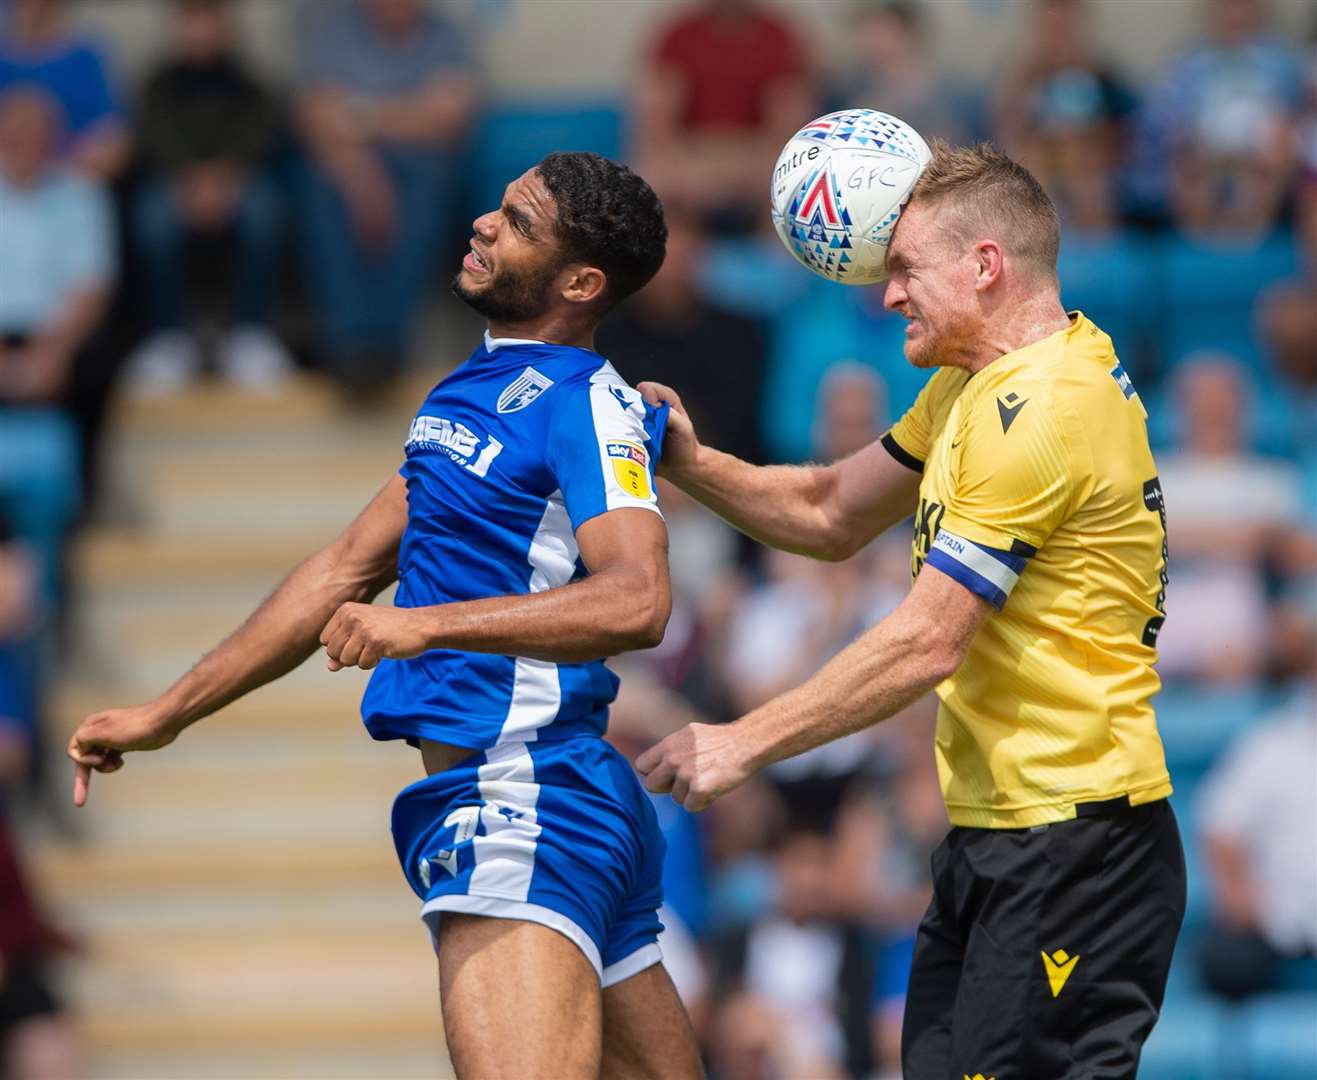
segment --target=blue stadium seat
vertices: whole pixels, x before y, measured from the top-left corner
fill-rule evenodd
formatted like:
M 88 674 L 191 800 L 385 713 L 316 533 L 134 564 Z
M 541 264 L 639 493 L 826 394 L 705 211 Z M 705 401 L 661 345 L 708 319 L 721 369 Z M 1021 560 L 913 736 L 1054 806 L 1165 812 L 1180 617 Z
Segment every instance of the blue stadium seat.
M 53 410 L 0 410 L 0 500 L 18 535 L 33 545 L 41 560 L 44 596 L 54 604 L 58 599 L 63 542 L 81 507 L 78 431 L 66 416 Z
M 699 272 L 701 288 L 711 302 L 723 308 L 750 318 L 767 320 L 802 296 L 812 285 L 810 272 L 795 262 L 774 237 L 716 238 L 708 244 Z
M 1192 994 L 1173 996 L 1168 993 L 1163 1011 L 1144 1048 L 1138 1071 L 1139 1080 L 1228 1080 L 1232 1074 L 1222 1069 L 1221 1052 L 1226 1041 L 1223 1026 L 1224 1010 L 1212 999 Z
M 621 156 L 623 137 L 622 109 L 612 100 L 583 101 L 511 101 L 490 103 L 478 120 L 471 137 L 465 163 L 467 196 L 472 217 L 499 205 L 505 185 L 553 151 L 593 151 L 614 159 Z
M 1180 829 L 1186 862 L 1187 890 L 1186 913 L 1181 937 L 1176 950 L 1173 972 L 1176 978 L 1190 982 L 1197 981 L 1198 971 L 1196 932 L 1208 926 L 1211 913 L 1211 883 L 1205 849 L 1199 832 L 1195 794 L 1172 775 L 1176 790 L 1172 802 Z
M 1160 286 L 1157 308 L 1161 358 L 1168 371 L 1191 353 L 1204 349 L 1225 350 L 1261 372 L 1263 365 L 1252 322 L 1255 301 L 1269 284 L 1296 275 L 1299 265 L 1297 246 L 1292 233 L 1282 231 L 1255 245 L 1205 244 L 1179 236 L 1165 239 L 1159 262 Z
M 1237 734 L 1261 716 L 1268 709 L 1266 695 L 1256 686 L 1233 688 L 1180 685 L 1166 687 L 1154 700 L 1158 723 L 1173 781 L 1180 777 L 1187 783 L 1194 783 Z
M 782 308 L 770 324 L 769 365 L 765 380 L 761 429 L 771 459 L 781 461 L 803 461 L 812 454 L 814 413 L 818 388 L 827 369 L 839 361 L 853 360 L 875 369 L 887 386 L 889 421 L 898 418 L 912 403 L 930 374 L 907 363 L 903 355 L 904 321 L 883 309 L 881 288 L 843 287 L 819 278 L 812 281 L 798 300 Z
M 1067 232 L 1063 237 L 1058 264 L 1062 301 L 1068 310 L 1080 309 L 1111 337 L 1124 367 L 1139 386 L 1152 376 L 1145 359 L 1148 348 L 1149 319 L 1152 309 L 1147 300 L 1150 287 L 1148 250 L 1145 242 L 1125 232 L 1103 237 Z
M 1317 993 L 1272 995 L 1250 1002 L 1245 1009 L 1245 1034 L 1248 1080 L 1317 1080 Z

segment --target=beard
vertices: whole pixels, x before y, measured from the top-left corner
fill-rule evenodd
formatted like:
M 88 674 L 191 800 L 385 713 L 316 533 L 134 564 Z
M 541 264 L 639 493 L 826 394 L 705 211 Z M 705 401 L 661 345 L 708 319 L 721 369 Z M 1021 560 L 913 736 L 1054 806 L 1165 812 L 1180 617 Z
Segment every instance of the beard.
M 962 316 L 958 318 L 954 316 L 946 319 L 935 329 L 921 320 L 923 332 L 918 340 L 906 344 L 904 350 L 907 361 L 915 368 L 926 369 L 947 364 L 970 349 L 975 337 L 975 324 L 969 319 Z
M 548 305 L 550 286 L 560 267 L 555 265 L 528 272 L 496 271 L 480 289 L 473 289 L 463 284 L 461 271 L 454 277 L 451 287 L 453 293 L 471 308 L 492 322 L 513 323 L 530 321 L 543 314 Z

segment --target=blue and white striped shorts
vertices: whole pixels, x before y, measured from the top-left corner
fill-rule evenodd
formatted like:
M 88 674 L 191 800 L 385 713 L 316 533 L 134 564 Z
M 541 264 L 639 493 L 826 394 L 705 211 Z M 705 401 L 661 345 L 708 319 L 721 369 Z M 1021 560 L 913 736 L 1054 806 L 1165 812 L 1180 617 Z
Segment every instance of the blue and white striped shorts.
M 580 735 L 557 741 L 501 744 L 405 788 L 395 799 L 392 824 L 395 844 L 407 881 L 423 901 L 422 916 L 437 941 L 440 915 L 447 911 L 536 922 L 561 932 L 581 948 L 607 988 L 662 960 L 656 938 L 662 928 L 657 912 L 662 900 L 661 877 L 665 846 L 651 803 L 627 760 L 598 735 Z

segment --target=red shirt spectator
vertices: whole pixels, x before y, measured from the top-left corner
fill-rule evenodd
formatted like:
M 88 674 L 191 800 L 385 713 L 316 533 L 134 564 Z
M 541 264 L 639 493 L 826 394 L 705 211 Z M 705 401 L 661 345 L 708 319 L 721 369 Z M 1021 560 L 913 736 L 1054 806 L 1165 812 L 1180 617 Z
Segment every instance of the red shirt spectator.
M 655 63 L 679 77 L 684 98 L 680 106 L 680 125 L 689 130 L 723 129 L 759 129 L 769 117 L 768 99 L 774 90 L 806 76 L 805 49 L 792 26 L 774 14 L 749 6 L 722 4 L 693 12 L 672 23 L 662 37 L 655 54 Z

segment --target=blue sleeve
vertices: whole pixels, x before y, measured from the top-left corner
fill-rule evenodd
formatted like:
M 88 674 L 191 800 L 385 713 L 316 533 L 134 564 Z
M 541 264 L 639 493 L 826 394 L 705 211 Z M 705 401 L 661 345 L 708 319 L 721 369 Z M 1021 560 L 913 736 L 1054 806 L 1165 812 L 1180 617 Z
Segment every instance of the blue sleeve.
M 594 516 L 616 508 L 637 507 L 659 512 L 654 476 L 667 420 L 667 406 L 654 407 L 646 404 L 640 394 L 615 376 L 613 380 L 598 377 L 588 386 L 571 387 L 557 402 L 548 433 L 547 466 L 556 479 L 574 530 Z
M 103 52 L 97 45 L 87 41 L 70 56 L 56 90 L 66 108 L 70 130 L 75 135 L 79 135 L 106 119 L 122 119 L 123 109 L 115 94 Z

